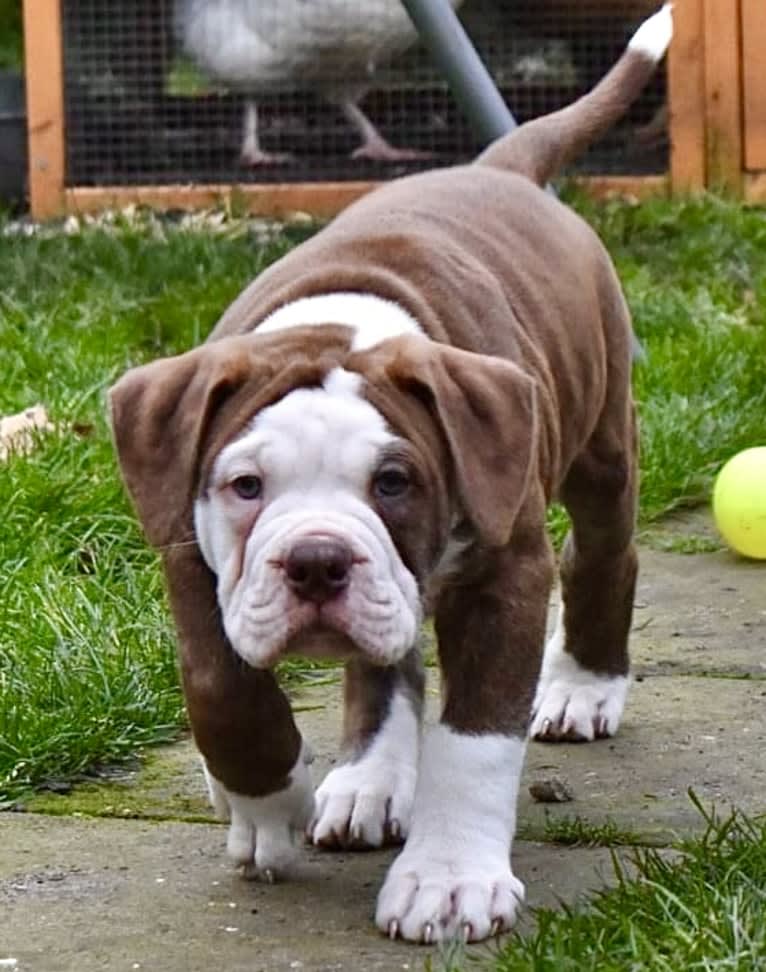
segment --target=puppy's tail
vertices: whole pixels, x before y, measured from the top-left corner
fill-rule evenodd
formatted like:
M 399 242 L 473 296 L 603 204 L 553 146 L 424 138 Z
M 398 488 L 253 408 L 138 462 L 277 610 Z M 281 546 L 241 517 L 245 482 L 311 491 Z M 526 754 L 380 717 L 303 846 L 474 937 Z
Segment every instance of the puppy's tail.
M 497 140 L 476 159 L 476 163 L 518 172 L 542 186 L 607 130 L 623 115 L 651 78 L 670 43 L 673 31 L 671 3 L 667 3 L 655 14 L 643 22 L 631 39 L 623 55 L 599 83 L 589 92 L 567 107 L 523 124 L 508 135 Z

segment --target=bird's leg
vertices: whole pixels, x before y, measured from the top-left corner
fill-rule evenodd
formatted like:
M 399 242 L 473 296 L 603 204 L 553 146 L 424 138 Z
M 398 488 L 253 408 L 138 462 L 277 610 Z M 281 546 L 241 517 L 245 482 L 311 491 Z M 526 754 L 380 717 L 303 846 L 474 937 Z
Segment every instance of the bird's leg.
M 243 138 L 240 155 L 241 162 L 245 165 L 254 167 L 284 164 L 292 161 L 292 156 L 288 153 L 269 153 L 261 148 L 258 132 L 258 123 L 257 104 L 251 100 L 247 100 L 245 106 L 243 128 Z
M 666 103 L 658 108 L 650 120 L 645 124 L 640 126 L 634 130 L 634 136 L 637 142 L 644 147 L 649 148 L 654 148 L 662 144 L 663 140 L 666 139 L 668 131 L 668 105 Z
M 362 144 L 352 153 L 352 157 L 378 161 L 389 161 L 394 162 L 429 158 L 432 154 L 413 149 L 399 148 L 392 146 L 381 134 L 372 122 L 357 104 L 351 100 L 346 100 L 340 103 L 340 107 L 345 117 L 361 136 Z

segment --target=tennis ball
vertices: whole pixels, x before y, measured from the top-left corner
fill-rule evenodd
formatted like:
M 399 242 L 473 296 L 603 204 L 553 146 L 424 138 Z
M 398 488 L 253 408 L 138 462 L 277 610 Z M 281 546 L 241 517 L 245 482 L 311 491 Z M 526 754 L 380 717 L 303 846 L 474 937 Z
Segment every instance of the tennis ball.
M 755 447 L 744 450 L 728 460 L 718 474 L 713 491 L 713 513 L 718 530 L 732 549 L 745 556 L 757 559 L 766 559 L 766 447 Z

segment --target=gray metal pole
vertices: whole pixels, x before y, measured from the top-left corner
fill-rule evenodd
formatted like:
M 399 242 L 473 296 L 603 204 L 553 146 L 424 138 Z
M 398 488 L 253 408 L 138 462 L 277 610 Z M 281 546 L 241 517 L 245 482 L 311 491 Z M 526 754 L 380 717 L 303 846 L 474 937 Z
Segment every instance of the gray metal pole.
M 434 61 L 446 79 L 456 100 L 482 140 L 488 143 L 517 127 L 516 122 L 448 0 L 400 0 L 406 10 Z

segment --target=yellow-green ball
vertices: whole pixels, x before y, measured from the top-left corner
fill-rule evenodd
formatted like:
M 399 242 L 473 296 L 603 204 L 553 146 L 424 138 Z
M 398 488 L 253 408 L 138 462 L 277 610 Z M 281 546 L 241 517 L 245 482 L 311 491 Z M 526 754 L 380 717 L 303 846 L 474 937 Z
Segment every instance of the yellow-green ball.
M 744 450 L 730 459 L 719 472 L 713 489 L 713 512 L 717 527 L 724 539 L 732 549 L 747 557 L 766 560 L 766 447 L 756 447 Z

